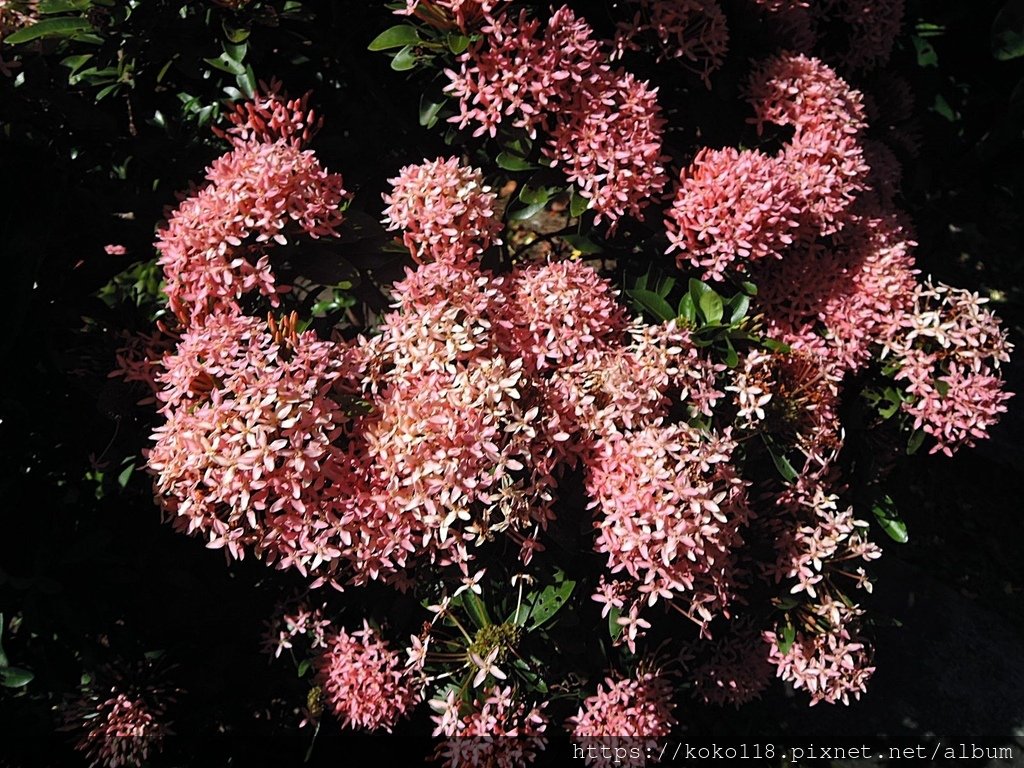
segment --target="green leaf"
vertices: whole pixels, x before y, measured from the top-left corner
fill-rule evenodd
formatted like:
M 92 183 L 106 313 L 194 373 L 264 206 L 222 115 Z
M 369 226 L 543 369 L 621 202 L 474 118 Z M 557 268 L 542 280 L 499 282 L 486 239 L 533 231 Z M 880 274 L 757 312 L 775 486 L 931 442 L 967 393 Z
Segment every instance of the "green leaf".
M 912 36 L 911 40 L 916 51 L 918 67 L 938 67 L 938 55 L 931 43 L 919 36 Z
M 550 200 L 554 194 L 560 191 L 557 187 L 535 186 L 528 182 L 521 187 L 517 198 L 526 205 L 533 205 L 537 204 L 546 205 Z
M 526 220 L 531 218 L 545 209 L 547 202 L 543 202 L 535 203 L 528 205 L 523 208 L 518 209 L 508 215 L 511 220 Z
M 421 40 L 418 29 L 410 25 L 403 24 L 391 27 L 378 35 L 368 46 L 369 51 L 381 51 L 396 48 L 401 48 L 418 44 Z
M 92 0 L 41 0 L 38 6 L 38 12 L 42 15 L 51 15 L 53 14 L 87 10 L 92 4 Z
M 92 31 L 92 26 L 87 19 L 78 17 L 61 17 L 44 19 L 28 27 L 21 29 L 5 38 L 4 42 L 10 44 L 18 44 L 42 38 L 62 37 L 66 38 L 82 32 Z
M 424 127 L 430 129 L 437 123 L 439 114 L 441 110 L 447 102 L 447 100 L 436 102 L 429 101 L 425 96 L 421 96 L 419 115 L 419 124 Z
M 746 317 L 750 304 L 750 297 L 745 294 L 736 294 L 728 303 L 729 315 L 728 322 L 734 325 L 738 323 Z
M 521 157 L 506 151 L 502 151 L 496 158 L 496 162 L 499 168 L 510 171 L 523 171 L 536 169 L 538 166 Z
M 701 295 L 698 306 L 708 323 L 717 323 L 721 321 L 723 316 L 724 307 L 722 298 L 712 290 Z
M 569 210 L 571 218 L 579 218 L 588 210 L 591 200 L 581 195 L 574 186 L 571 191 Z
M 468 590 L 461 595 L 462 603 L 470 617 L 478 628 L 483 628 L 493 623 L 483 602 L 478 595 L 470 590 Z
M 736 367 L 739 363 L 739 359 L 738 354 L 730 339 L 727 336 L 725 340 L 726 346 L 726 354 L 724 360 L 725 365 L 731 369 Z
M 9 688 L 18 688 L 23 687 L 34 679 L 34 675 L 31 671 L 15 667 L 0 667 L 0 685 Z
M 991 40 L 992 52 L 996 59 L 1003 61 L 1010 60 L 1024 56 L 1024 0 L 1009 0 L 996 16 L 993 23 L 991 34 Z
M 643 288 L 634 288 L 626 290 L 626 294 L 638 304 L 641 308 L 660 320 L 665 321 L 676 318 L 676 313 L 668 302 L 660 295 L 656 292 Z
M 621 615 L 621 610 L 618 608 L 613 606 L 610 611 L 608 617 L 608 623 L 609 633 L 613 641 L 618 640 L 625 627 L 617 623 Z
M 8 658 L 2 646 L 2 636 L 6 626 L 4 622 L 4 615 L 0 612 L 0 667 L 7 667 L 9 663 Z
M 795 627 L 789 622 L 782 628 L 781 636 L 778 639 L 779 652 L 783 655 L 787 654 L 795 641 L 796 633 Z
M 304 677 L 311 667 L 313 663 L 308 659 L 304 659 L 298 666 L 297 670 L 297 674 L 299 678 Z
M 684 319 L 690 326 L 695 325 L 697 316 L 696 307 L 692 296 L 688 291 L 680 300 L 678 307 L 678 316 Z
M 757 295 L 758 291 L 757 287 L 754 283 L 747 281 L 741 282 L 741 287 L 746 294 L 752 297 Z
M 659 281 L 656 291 L 660 296 L 667 299 L 668 295 L 670 294 L 676 283 L 675 277 L 666 277 Z
M 119 473 L 117 480 L 120 487 L 125 489 L 135 469 L 135 464 L 133 460 Z
M 466 51 L 470 43 L 470 38 L 464 35 L 452 33 L 448 35 L 446 42 L 447 47 L 453 54 L 458 55 Z
M 407 71 L 413 69 L 417 64 L 417 58 L 413 46 L 407 46 L 403 48 L 392 58 L 391 65 L 392 70 L 397 71 Z
M 560 573 L 556 582 L 537 593 L 535 599 L 530 602 L 524 626 L 527 632 L 531 632 L 550 622 L 557 612 L 564 607 L 575 588 L 575 582 L 570 579 L 565 579 L 565 573 Z
M 908 542 L 909 538 L 906 525 L 897 512 L 894 502 L 890 496 L 886 495 L 872 507 L 872 511 L 879 524 L 889 537 L 898 543 L 903 544 Z
M 204 61 L 216 69 L 237 76 L 245 73 L 245 67 L 240 63 L 230 58 L 225 53 L 216 58 L 204 58 Z
M 906 450 L 907 455 L 913 455 L 919 450 L 923 443 L 926 433 L 921 429 L 916 429 L 909 437 Z
M 247 65 L 244 72 L 236 76 L 236 83 L 247 98 L 254 98 L 256 90 L 256 77 L 253 69 L 251 65 Z
M 792 482 L 797 479 L 798 475 L 792 465 L 785 456 L 772 445 L 768 438 L 762 435 L 764 443 L 780 476 L 787 482 Z

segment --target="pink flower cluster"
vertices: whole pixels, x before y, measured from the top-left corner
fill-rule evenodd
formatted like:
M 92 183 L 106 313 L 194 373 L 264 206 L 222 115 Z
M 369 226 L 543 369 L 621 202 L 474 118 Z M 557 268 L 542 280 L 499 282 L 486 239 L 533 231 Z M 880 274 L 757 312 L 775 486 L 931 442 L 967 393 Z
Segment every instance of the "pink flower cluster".
M 705 627 L 717 613 L 727 608 L 735 590 L 735 552 L 743 543 L 740 532 L 750 517 L 744 482 L 737 476 L 731 460 L 736 445 L 728 433 L 720 435 L 704 433 L 684 425 L 664 427 L 654 426 L 625 435 L 609 435 L 602 443 L 588 473 L 587 491 L 601 514 L 596 550 L 608 556 L 608 566 L 613 574 L 623 572 L 634 580 L 638 596 L 652 606 L 660 599 L 684 602 L 680 610 Z
M 717 0 L 631 0 L 631 4 L 639 6 L 631 22 L 620 22 L 615 40 L 615 50 L 617 57 L 628 50 L 641 50 L 643 38 L 652 38 L 656 45 L 658 62 L 667 59 L 681 60 L 701 76 L 710 89 L 710 75 L 722 66 L 729 46 L 729 32 L 726 18 Z
M 451 690 L 444 700 L 431 702 L 431 706 L 439 713 L 432 718 L 436 726 L 432 735 L 443 738 L 434 755 L 444 768 L 459 768 L 463 766 L 475 768 L 518 768 L 532 762 L 538 752 L 545 748 L 547 740 L 544 735 L 548 722 L 541 706 L 531 706 L 520 699 L 511 686 L 482 689 L 475 697 L 471 705 L 467 706 L 459 699 L 457 690 Z
M 869 649 L 859 637 L 859 620 L 864 612 L 860 608 L 829 597 L 823 597 L 820 602 L 813 605 L 807 620 L 815 629 L 797 629 L 793 643 L 783 652 L 784 644 L 777 632 L 765 632 L 764 637 L 770 648 L 769 660 L 776 666 L 778 677 L 809 693 L 812 707 L 820 702 L 849 704 L 851 694 L 856 700 L 866 689 L 866 683 L 874 672 Z
M 598 686 L 596 694 L 587 698 L 576 715 L 566 721 L 574 742 L 584 747 L 594 745 L 600 755 L 600 747 L 626 748 L 616 753 L 628 752 L 625 758 L 617 757 L 615 765 L 643 766 L 659 741 L 669 736 L 677 722 L 674 716 L 673 687 L 667 678 L 655 672 L 645 672 L 633 677 L 618 679 L 610 677 Z M 611 765 L 611 759 L 587 759 L 587 764 Z
M 976 440 L 985 438 L 988 430 L 1006 410 L 1005 402 L 1013 395 L 1005 390 L 999 367 L 1008 360 L 1012 347 L 998 318 L 983 306 L 986 300 L 973 293 L 928 280 L 916 288 L 912 310 L 903 314 L 886 345 L 898 369 L 895 380 L 904 382 L 909 399 L 902 408 L 914 418 L 914 426 L 935 438 L 931 453 L 940 451 L 951 456 L 960 446 L 973 446 Z
M 553 13 L 543 31 L 538 20 L 529 18 L 524 12 L 514 19 L 504 14 L 489 18 L 481 36 L 459 59 L 460 71 L 448 70 L 446 91 L 459 100 L 460 113 L 451 119 L 462 128 L 477 123 L 474 135 L 497 135 L 498 126 L 506 122 L 535 138 L 540 129 L 551 136 L 543 151 L 552 165 L 563 165 L 567 178 L 578 187 L 600 220 L 606 217 L 612 229 L 626 215 L 640 218 L 650 199 L 659 195 L 666 182 L 661 147 L 662 119 L 654 90 L 625 71 L 611 69 L 590 26 L 564 5 Z
M 302 602 L 289 612 L 281 608 L 273 621 L 269 622 L 264 638 L 264 651 L 278 658 L 284 650 L 293 650 L 295 639 L 300 638 L 308 650 L 327 648 L 328 631 L 332 625 L 331 621 L 325 618 L 323 608 L 310 608 Z
M 383 199 L 387 205 L 384 221 L 389 230 L 404 230 L 403 240 L 415 259 L 421 263 L 428 259 L 455 265 L 467 264 L 475 259 L 493 243 L 499 243 L 500 221 L 494 214 L 495 196 L 486 185 L 479 170 L 461 166 L 456 157 L 404 167 L 396 178 L 389 180 L 394 190 Z
M 165 359 L 166 372 L 160 375 L 163 422 L 156 430 L 148 464 L 156 476 L 156 495 L 179 531 L 206 535 L 210 547 L 225 547 L 230 555 L 240 559 L 249 545 L 270 562 L 307 572 L 339 558 L 349 537 L 344 524 L 351 513 L 353 474 L 346 456 L 336 444 L 348 420 L 340 400 L 338 379 L 352 375 L 348 348 L 317 340 L 311 331 L 286 339 L 276 338 L 265 322 L 236 314 L 217 314 L 197 322 L 183 334 L 176 352 Z
M 150 690 L 143 695 L 130 691 L 121 690 L 115 686 L 105 695 L 87 690 L 78 698 L 68 703 L 63 710 L 64 724 L 61 729 L 78 734 L 74 749 L 84 753 L 91 765 L 107 768 L 138 768 L 147 763 L 151 756 L 161 751 L 165 737 L 171 732 L 165 718 L 166 698 L 158 690 Z
M 457 29 L 465 33 L 476 27 L 498 7 L 505 0 L 406 0 L 406 7 L 395 10 L 396 14 L 416 17 L 441 30 L 450 30 Z
M 184 324 L 212 313 L 238 310 L 238 299 L 256 289 L 276 306 L 278 292 L 270 265 L 271 244 L 287 244 L 290 233 L 302 233 L 314 238 L 336 235 L 343 218 L 341 210 L 347 198 L 340 175 L 326 172 L 312 152 L 300 146 L 314 131 L 318 123 L 302 101 L 287 101 L 272 91 L 233 115 L 234 126 L 223 134 L 234 144 L 231 151 L 217 159 L 206 171 L 209 184 L 188 197 L 171 214 L 157 242 L 171 309 Z
M 762 63 L 751 74 L 749 93 L 759 133 L 766 124 L 794 127 L 794 135 L 774 157 L 755 150 L 700 150 L 690 167 L 682 170 L 672 206 L 666 212 L 665 223 L 670 242 L 668 253 L 676 252 L 677 261 L 701 268 L 708 279 L 722 280 L 727 270 L 747 271 L 757 262 L 784 258 L 796 243 L 810 244 L 818 235 L 835 233 L 845 224 L 842 215 L 865 186 L 864 180 L 868 172 L 859 138 L 864 122 L 861 96 L 818 59 L 786 53 Z
M 388 732 L 420 702 L 419 684 L 413 674 L 405 665 L 399 653 L 391 649 L 365 621 L 363 629 L 350 634 L 342 628 L 327 640 L 327 649 L 318 659 L 318 674 L 329 706 L 345 727 L 370 731 L 383 729 Z

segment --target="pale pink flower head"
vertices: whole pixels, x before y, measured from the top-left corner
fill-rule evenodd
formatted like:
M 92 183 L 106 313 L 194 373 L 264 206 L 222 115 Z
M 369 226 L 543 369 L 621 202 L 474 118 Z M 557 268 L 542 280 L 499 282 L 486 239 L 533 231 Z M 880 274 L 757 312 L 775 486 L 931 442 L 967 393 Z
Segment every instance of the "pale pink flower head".
M 166 716 L 166 706 L 174 700 L 163 689 L 151 686 L 139 687 L 120 681 L 104 693 L 87 687 L 77 697 L 65 705 L 62 713 L 64 722 L 60 729 L 77 734 L 75 749 L 84 753 L 91 765 L 106 768 L 138 768 L 162 750 L 165 739 L 171 732 Z
M 107 255 L 116 256 L 122 256 L 127 254 L 127 249 L 124 245 L 118 244 L 109 244 L 104 247 L 104 251 Z
M 637 582 L 637 588 L 651 606 L 659 599 L 674 600 L 698 623 L 704 625 L 731 602 L 736 588 L 735 559 L 743 542 L 740 532 L 750 519 L 745 482 L 739 478 L 731 461 L 736 444 L 728 434 L 705 433 L 683 424 L 665 427 L 655 426 L 625 435 L 608 434 L 588 468 L 587 491 L 599 513 L 596 551 L 608 555 L 607 565 L 613 574 L 624 573 Z
M 438 714 L 431 717 L 436 726 L 433 735 L 442 739 L 433 756 L 445 768 L 520 768 L 533 762 L 547 744 L 546 729 L 549 721 L 543 712 L 545 704 L 533 705 L 523 700 L 511 686 L 493 686 L 475 693 L 471 704 L 461 700 L 454 689 L 449 692 L 445 700 L 431 701 L 431 706 Z
M 859 699 L 874 671 L 871 648 L 859 635 L 860 616 L 865 612 L 856 605 L 850 606 L 845 601 L 824 596 L 821 600 L 809 607 L 808 629 L 801 628 L 796 630 L 794 643 L 784 651 L 782 640 L 776 632 L 765 632 L 764 637 L 769 646 L 769 660 L 777 669 L 778 677 L 809 694 L 811 706 L 824 702 L 849 704 L 850 698 Z
M 394 10 L 397 15 L 413 16 L 435 28 L 446 31 L 458 30 L 465 32 L 474 29 L 491 16 L 494 10 L 506 0 L 406 0 L 406 7 Z
M 420 700 L 419 686 L 413 673 L 406 666 L 400 653 L 391 649 L 386 641 L 364 621 L 363 629 L 350 633 L 342 629 L 327 640 L 327 649 L 317 661 L 318 676 L 324 691 L 327 706 L 340 719 L 342 727 L 370 731 L 383 730 L 389 733 L 400 720 L 408 716 Z
M 507 299 L 502 326 L 510 333 L 505 345 L 505 354 L 511 357 L 522 356 L 529 371 L 539 371 L 569 365 L 582 359 L 586 352 L 621 345 L 628 325 L 625 309 L 617 300 L 613 286 L 592 268 L 579 262 L 565 261 L 546 264 L 531 264 L 516 269 L 505 280 L 505 290 Z
M 792 243 L 799 221 L 800 208 L 796 206 L 797 195 L 783 161 L 754 150 L 738 150 L 728 147 L 721 150 L 701 149 L 690 167 L 683 170 L 672 206 L 666 211 L 665 224 L 670 244 L 667 253 L 677 252 L 676 257 L 681 266 L 687 261 L 704 272 L 705 279 L 722 280 L 727 270 L 746 271 L 747 262 L 782 257 L 782 252 Z
M 600 746 L 625 748 L 633 757 L 628 756 L 623 760 L 616 760 L 615 764 L 633 766 L 646 766 L 649 755 L 656 751 L 659 742 L 670 736 L 677 721 L 674 715 L 673 688 L 670 681 L 660 673 L 647 671 L 632 677 L 617 679 L 611 676 L 598 686 L 596 694 L 587 698 L 576 715 L 568 719 L 566 726 L 571 732 L 573 741 L 586 747 L 592 745 L 600 756 Z M 611 761 L 599 757 L 586 763 L 609 767 Z
M 886 343 L 886 352 L 891 353 L 898 368 L 894 378 L 903 383 L 911 399 L 902 406 L 914 419 L 914 426 L 935 438 L 931 451 L 951 455 L 961 446 L 971 446 L 988 436 L 988 429 L 997 422 L 1012 394 L 1005 391 L 1000 365 L 1008 361 L 1012 347 L 998 317 L 984 306 L 986 300 L 973 293 L 929 280 L 917 287 L 913 297 L 913 307 L 899 319 Z
M 336 235 L 343 218 L 341 210 L 348 197 L 340 175 L 326 172 L 311 151 L 304 151 L 283 138 L 271 143 L 253 140 L 237 143 L 233 150 L 217 159 L 207 170 L 208 185 L 184 200 L 171 215 L 158 237 L 159 262 L 164 271 L 170 307 L 183 322 L 215 312 L 237 309 L 240 298 L 254 290 L 268 297 L 272 305 L 277 305 L 279 291 L 268 259 L 272 244 L 287 244 L 294 233 L 316 238 Z
M 553 130 L 550 144 L 543 150 L 554 166 L 561 165 L 568 180 L 576 185 L 581 195 L 590 200 L 589 207 L 596 212 L 595 224 L 607 219 L 612 233 L 623 216 L 643 219 L 645 208 L 661 194 L 667 182 L 662 147 L 662 136 L 665 122 L 657 98 L 657 89 L 625 72 L 605 71 L 593 77 L 587 86 L 574 92 L 572 101 L 566 104 Z
M 616 54 L 620 55 L 624 50 L 640 50 L 642 37 L 654 38 L 658 62 L 669 59 L 680 61 L 701 76 L 710 88 L 710 74 L 722 66 L 729 46 L 729 35 L 726 17 L 717 0 L 631 0 L 632 4 L 640 6 L 631 22 L 619 22 L 615 41 Z
M 233 110 L 225 115 L 231 126 L 223 130 L 215 128 L 215 133 L 237 145 L 253 142 L 268 143 L 283 141 L 297 148 L 306 147 L 322 126 L 323 122 L 309 106 L 310 92 L 299 98 L 291 98 L 282 91 L 282 83 L 273 79 L 270 84 L 261 83 L 259 92 L 250 100 L 235 105 Z
M 294 319 L 271 323 L 237 315 L 214 315 L 184 333 L 176 353 L 165 358 L 166 370 L 161 376 L 164 423 L 154 431 L 155 444 L 148 456 L 158 499 L 178 530 L 204 535 L 210 547 L 224 547 L 228 555 L 240 559 L 249 547 L 269 561 L 307 573 L 311 570 L 336 568 L 342 554 L 356 473 L 347 454 L 336 444 L 350 420 L 341 404 L 344 394 L 354 392 L 359 375 L 347 346 L 318 340 L 312 332 L 295 333 Z
M 383 198 L 386 205 L 384 222 L 390 230 L 404 230 L 403 241 L 418 262 L 434 261 L 453 264 L 464 264 L 474 260 L 493 243 L 500 243 L 498 237 L 502 226 L 494 211 L 495 195 L 485 184 L 481 170 L 460 165 L 458 159 L 453 157 L 404 167 L 396 178 L 390 180 L 394 190 Z
M 831 68 L 816 58 L 786 52 L 759 63 L 752 71 L 748 87 L 748 98 L 755 111 L 755 123 L 760 131 L 766 123 L 794 126 L 798 132 L 808 127 L 814 127 L 823 122 L 837 132 L 855 134 L 865 126 L 862 94 L 851 87 Z

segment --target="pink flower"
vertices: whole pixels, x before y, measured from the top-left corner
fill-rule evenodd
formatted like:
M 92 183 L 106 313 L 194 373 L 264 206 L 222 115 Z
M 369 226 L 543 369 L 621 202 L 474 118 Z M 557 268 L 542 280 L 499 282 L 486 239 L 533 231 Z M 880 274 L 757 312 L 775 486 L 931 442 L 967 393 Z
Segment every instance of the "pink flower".
M 162 689 L 150 686 L 139 690 L 120 681 L 105 694 L 89 689 L 83 690 L 79 696 L 66 704 L 63 710 L 64 723 L 60 730 L 70 731 L 77 734 L 75 749 L 84 753 L 92 766 L 111 768 L 140 767 L 162 749 L 165 738 L 171 733 L 166 717 L 166 705 L 174 700 Z
M 126 255 L 127 249 L 124 245 L 116 244 L 109 244 L 104 247 L 104 251 L 107 255 L 116 256 Z
M 431 702 L 431 706 L 438 714 L 431 717 L 436 726 L 433 735 L 443 737 L 433 757 L 446 768 L 519 768 L 532 762 L 548 743 L 544 734 L 548 722 L 543 713 L 544 705 L 532 706 L 518 698 L 511 686 L 502 687 L 496 686 L 475 693 L 471 702 L 464 702 L 457 697 L 457 690 L 451 690 L 445 700 Z
M 669 736 L 677 722 L 673 714 L 674 708 L 672 686 L 666 678 L 655 672 L 646 672 L 630 678 L 616 679 L 610 676 L 598 686 L 596 694 L 587 698 L 576 715 L 568 719 L 566 725 L 571 731 L 573 741 L 584 746 L 595 745 L 600 755 L 600 747 L 625 747 L 628 754 L 638 753 L 639 757 L 616 759 L 616 765 L 643 766 L 660 741 Z M 611 765 L 611 760 L 599 759 L 587 760 L 587 764 Z
M 473 261 L 493 243 L 500 243 L 498 236 L 502 226 L 494 211 L 495 195 L 485 184 L 480 170 L 461 166 L 456 157 L 404 167 L 396 178 L 390 180 L 394 190 L 383 198 L 387 206 L 384 221 L 389 230 L 404 230 L 403 241 L 418 262 L 430 260 L 458 265 Z
M 548 264 L 532 264 L 513 270 L 504 283 L 506 301 L 500 325 L 508 330 L 510 337 L 502 343 L 507 355 L 522 356 L 529 372 L 565 366 L 582 360 L 587 352 L 621 346 L 627 324 L 625 308 L 618 302 L 612 284 L 590 267 L 578 262 L 555 262 Z
M 743 543 L 740 532 L 750 518 L 744 483 L 736 474 L 730 460 L 736 445 L 728 435 L 706 434 L 683 424 L 666 427 L 651 427 L 626 435 L 608 435 L 599 445 L 599 452 L 588 468 L 587 491 L 599 513 L 596 551 L 608 555 L 608 566 L 613 574 L 623 572 L 637 582 L 637 590 L 651 606 L 660 598 L 681 601 L 687 614 L 701 625 L 711 620 L 715 611 L 722 611 L 734 597 L 736 552 Z
M 746 271 L 746 262 L 781 257 L 784 250 L 792 243 L 801 210 L 785 164 L 780 158 L 771 158 L 755 150 L 738 151 L 732 148 L 713 150 L 705 148 L 699 151 L 690 168 L 683 170 L 672 207 L 666 213 L 665 223 L 670 245 L 667 252 L 677 251 L 677 261 L 682 267 L 685 260 L 704 271 L 705 279 L 722 280 L 728 268 Z
M 505 0 L 406 0 L 406 7 L 393 11 L 399 15 L 411 15 L 439 29 L 446 30 L 457 29 L 465 33 L 478 25 L 481 21 L 489 17 L 493 10 Z
M 940 451 L 951 456 L 960 446 L 973 446 L 977 440 L 986 438 L 988 430 L 1006 410 L 1005 403 L 1012 395 L 1004 390 L 1004 383 L 999 371 L 1000 364 L 1008 361 L 1012 347 L 998 318 L 982 305 L 987 301 L 970 292 L 928 280 L 917 288 L 913 297 L 913 309 L 904 314 L 892 331 L 885 348 L 899 368 L 894 378 L 904 383 L 911 399 L 901 407 L 914 418 L 914 428 L 923 430 L 936 440 L 931 452 Z
M 398 653 L 391 649 L 365 621 L 363 629 L 349 634 L 343 628 L 328 640 L 328 647 L 317 663 L 319 678 L 323 687 L 328 706 L 341 721 L 342 727 L 372 731 L 382 729 L 390 733 L 395 725 L 404 717 L 408 716 L 420 700 L 419 690 L 413 675 L 406 667 Z
M 764 637 L 770 648 L 769 660 L 776 666 L 778 677 L 809 693 L 812 707 L 820 702 L 849 704 L 850 696 L 858 700 L 874 670 L 871 661 L 871 648 L 858 636 L 859 618 L 865 613 L 857 606 L 848 606 L 845 602 L 824 597 L 821 602 L 811 607 L 811 614 L 817 619 L 813 625 L 816 629 L 798 629 L 793 643 L 786 651 L 782 651 L 781 640 L 776 632 L 765 632 Z
M 446 70 L 449 82 L 445 90 L 459 101 L 460 113 L 451 119 L 462 128 L 477 123 L 474 134 L 496 136 L 498 127 L 509 120 L 512 127 L 524 129 L 532 139 L 541 131 L 550 133 L 550 141 L 542 148 L 550 163 L 563 165 L 568 180 L 576 184 L 597 214 L 597 221 L 607 217 L 612 229 L 624 215 L 639 217 L 650 198 L 660 193 L 666 183 L 661 146 L 662 119 L 654 90 L 623 71 L 612 71 L 590 26 L 564 5 L 552 13 L 546 29 L 522 12 L 516 20 L 500 15 L 483 28 L 481 38 L 459 57 L 460 71 Z

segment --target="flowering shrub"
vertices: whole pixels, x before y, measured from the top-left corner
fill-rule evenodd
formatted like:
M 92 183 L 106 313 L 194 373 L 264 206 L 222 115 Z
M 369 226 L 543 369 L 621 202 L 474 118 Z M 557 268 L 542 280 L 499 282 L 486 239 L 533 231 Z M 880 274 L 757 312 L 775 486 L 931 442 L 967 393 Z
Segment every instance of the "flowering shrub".
M 950 456 L 987 438 L 1009 401 L 1001 370 L 1013 349 L 999 320 L 978 295 L 920 277 L 925 264 L 909 217 L 899 210 L 901 165 L 914 138 L 873 128 L 908 121 L 907 89 L 869 97 L 865 75 L 888 61 L 901 29 L 903 3 L 756 1 L 741 3 L 639 0 L 616 4 L 613 17 L 492 0 L 409 0 L 392 8 L 400 23 L 370 42 L 421 90 L 420 124 L 444 133 L 444 155 L 375 158 L 372 180 L 348 171 L 352 155 L 323 139 L 311 95 L 289 97 L 277 80 L 238 94 L 213 131 L 224 151 L 166 215 L 155 244 L 163 298 L 147 331 L 118 330 L 115 378 L 157 407 L 145 459 L 157 505 L 173 527 L 236 561 L 248 557 L 276 567 L 303 595 L 280 606 L 263 641 L 265 654 L 295 667 L 304 692 L 288 708 L 315 735 L 329 720 L 346 729 L 393 733 L 414 717 L 431 725 L 441 765 L 518 766 L 535 761 L 559 728 L 579 743 L 654 749 L 696 706 L 743 706 L 781 680 L 812 704 L 850 704 L 868 690 L 875 663 L 866 600 L 886 536 L 901 542 L 908 533 L 885 490 L 885 470 L 863 469 L 855 453 L 871 435 Z M 139 765 L 164 745 L 173 698 L 122 684 L 103 694 L 88 688 L 63 713 L 80 749 L 97 765 Z M 729 30 L 748 11 L 763 27 L 764 43 L 745 50 Z M 729 102 L 714 116 L 685 108 L 690 98 Z M 131 249 L 111 243 L 105 255 L 124 258 Z M 241 15 L 246 3 L 218 3 Z

